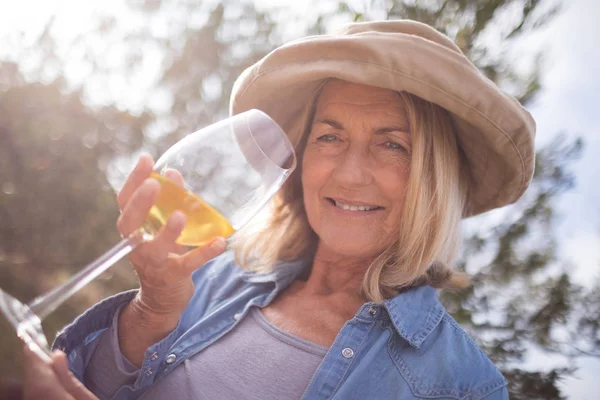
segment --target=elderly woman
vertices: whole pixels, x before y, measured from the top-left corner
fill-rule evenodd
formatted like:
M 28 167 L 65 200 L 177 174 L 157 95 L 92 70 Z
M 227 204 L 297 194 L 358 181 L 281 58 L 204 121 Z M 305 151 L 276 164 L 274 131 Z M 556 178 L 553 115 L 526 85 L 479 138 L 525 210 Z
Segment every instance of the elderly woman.
M 499 371 L 439 303 L 435 288 L 456 289 L 467 285 L 467 277 L 450 269 L 459 245 L 461 219 L 516 201 L 532 179 L 534 123 L 529 114 L 513 99 L 503 94 L 467 60 L 449 39 L 428 26 L 407 20 L 352 24 L 344 32 L 331 36 L 313 36 L 282 46 L 245 71 L 234 86 L 230 107 L 233 114 L 252 108 L 262 109 L 279 123 L 295 143 L 300 165 L 276 197 L 270 220 L 256 234 L 237 237 L 232 250 L 224 253 L 224 239 L 185 253 L 177 253 L 176 240 L 185 223 L 185 216 L 175 212 L 161 233 L 130 256 L 140 279 L 140 290 L 116 295 L 93 307 L 60 334 L 54 346 L 67 354 L 70 371 L 99 398 L 143 399 L 507 399 L 507 383 Z M 117 198 L 123 211 L 117 226 L 125 236 L 140 226 L 161 186 L 149 177 L 154 163 L 149 157 L 142 157 Z M 56 388 L 81 399 L 93 397 L 66 374 L 66 361 L 57 354 L 54 374 L 46 375 Z

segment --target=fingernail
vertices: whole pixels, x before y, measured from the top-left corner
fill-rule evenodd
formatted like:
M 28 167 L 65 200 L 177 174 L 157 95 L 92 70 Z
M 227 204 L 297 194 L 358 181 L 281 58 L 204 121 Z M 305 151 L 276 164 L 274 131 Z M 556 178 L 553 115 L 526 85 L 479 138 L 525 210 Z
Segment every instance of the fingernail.
M 174 229 L 179 228 L 179 226 L 185 218 L 185 214 L 184 214 L 180 211 L 174 211 L 173 213 L 168 220 L 167 224 L 167 228 L 170 229 Z
M 225 249 L 226 243 L 225 239 L 222 237 L 218 237 L 211 243 L 210 248 L 215 251 L 221 251 Z
M 138 163 L 140 163 L 144 160 L 146 159 L 152 161 L 152 158 L 150 154 L 148 153 L 142 153 L 139 158 L 138 161 Z
M 140 169 L 144 163 L 145 162 L 145 158 L 144 155 L 141 155 L 138 159 L 135 168 L 136 168 Z
M 151 187 L 153 185 L 159 185 L 160 187 L 160 181 L 159 183 L 157 179 L 150 177 L 144 181 L 143 185 L 147 187 Z

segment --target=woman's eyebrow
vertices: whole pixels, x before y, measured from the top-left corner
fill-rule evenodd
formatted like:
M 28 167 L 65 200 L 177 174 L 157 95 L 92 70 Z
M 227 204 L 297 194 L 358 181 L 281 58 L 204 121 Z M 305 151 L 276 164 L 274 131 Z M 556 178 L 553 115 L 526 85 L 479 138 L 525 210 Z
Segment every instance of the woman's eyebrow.
M 330 126 L 335 129 L 340 130 L 344 130 L 344 129 L 343 125 L 339 122 L 333 119 L 329 118 L 325 118 L 317 121 L 316 123 L 321 124 L 325 124 Z
M 384 134 L 392 132 L 398 132 L 409 133 L 409 131 L 408 126 L 404 125 L 400 125 L 396 126 L 393 126 L 377 128 L 375 131 L 375 134 Z
M 375 129 L 375 134 L 384 134 L 392 132 L 402 132 L 409 133 L 408 126 L 404 125 L 392 125 L 394 126 L 383 127 Z M 319 120 L 315 123 L 321 124 L 325 124 L 330 126 L 335 129 L 340 130 L 344 130 L 343 124 L 331 118 L 324 118 Z

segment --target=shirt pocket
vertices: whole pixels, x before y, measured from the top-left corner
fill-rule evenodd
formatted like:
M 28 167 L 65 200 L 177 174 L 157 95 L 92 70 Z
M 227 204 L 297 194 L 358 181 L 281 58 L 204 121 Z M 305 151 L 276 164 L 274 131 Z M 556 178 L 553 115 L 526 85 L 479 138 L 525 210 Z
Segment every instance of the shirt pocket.
M 471 400 L 480 399 L 506 385 L 506 381 L 496 370 L 489 360 L 482 360 L 476 352 L 462 352 L 450 347 L 443 341 L 438 345 L 424 345 L 418 348 L 413 347 L 395 332 L 388 341 L 388 353 L 403 379 L 410 388 L 413 395 L 417 398 L 434 398 L 438 400 L 448 399 L 459 400 Z

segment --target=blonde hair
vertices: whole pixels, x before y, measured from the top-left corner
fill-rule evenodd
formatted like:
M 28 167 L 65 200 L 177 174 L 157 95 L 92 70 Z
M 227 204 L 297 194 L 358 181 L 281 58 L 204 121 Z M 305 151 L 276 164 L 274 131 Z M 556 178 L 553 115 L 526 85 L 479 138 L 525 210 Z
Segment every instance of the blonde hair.
M 467 274 L 455 271 L 449 266 L 456 258 L 461 239 L 460 225 L 466 200 L 467 178 L 461 158 L 452 121 L 447 111 L 438 106 L 406 92 L 400 92 L 410 127 L 412 140 L 412 151 L 410 171 L 397 239 L 370 264 L 363 281 L 362 293 L 368 300 L 380 302 L 412 287 L 426 285 L 447 289 L 458 289 L 466 287 L 469 281 Z M 237 262 L 242 268 L 261 273 L 271 272 L 279 261 L 304 260 L 311 263 L 319 239 L 309 224 L 304 205 L 301 178 L 302 157 L 315 115 L 318 96 L 318 92 L 311 107 L 301 139 L 297 146 L 298 167 L 274 198 L 268 219 L 258 228 L 238 232 L 233 244 Z

